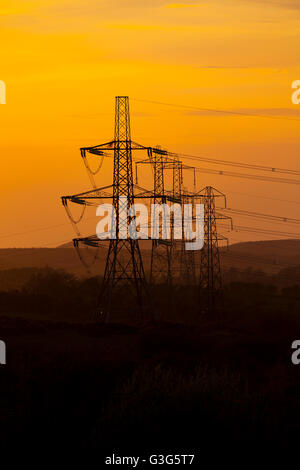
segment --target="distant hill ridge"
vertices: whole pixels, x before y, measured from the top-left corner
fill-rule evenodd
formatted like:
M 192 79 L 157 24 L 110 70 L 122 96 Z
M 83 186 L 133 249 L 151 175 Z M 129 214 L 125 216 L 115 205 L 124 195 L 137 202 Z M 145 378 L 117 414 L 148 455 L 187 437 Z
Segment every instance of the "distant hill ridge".
M 252 242 L 244 242 L 231 245 L 228 250 L 221 248 L 222 258 L 222 262 L 225 267 L 233 266 L 240 268 L 245 268 L 249 266 L 269 272 L 276 272 L 286 266 L 300 266 L 300 240 L 296 239 L 290 239 L 286 240 L 275 240 Z M 86 276 L 88 273 L 86 268 L 82 264 L 71 242 L 55 248 L 14 248 L 0 249 L 0 270 L 35 267 L 41 268 L 47 266 L 58 269 L 64 269 L 73 273 Z M 100 248 L 96 265 L 90 267 L 90 274 L 95 274 L 100 272 L 104 267 L 107 250 L 104 248 Z M 141 248 L 145 258 L 145 265 L 149 261 L 150 255 L 151 241 L 142 241 Z M 82 256 L 90 263 L 95 255 L 93 249 L 82 248 Z

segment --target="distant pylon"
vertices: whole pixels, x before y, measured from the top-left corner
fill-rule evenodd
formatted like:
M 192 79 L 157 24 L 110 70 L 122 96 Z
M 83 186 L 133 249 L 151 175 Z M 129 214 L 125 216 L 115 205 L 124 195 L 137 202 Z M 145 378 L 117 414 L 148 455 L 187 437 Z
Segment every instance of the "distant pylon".
M 195 284 L 196 279 L 195 268 L 195 262 L 194 251 L 190 250 L 186 250 L 185 246 L 186 242 L 183 227 L 182 228 L 182 240 L 176 240 L 172 238 L 172 276 L 177 278 L 177 282 L 187 285 Z M 193 202 L 193 197 L 189 198 L 184 194 L 183 187 L 183 163 L 177 158 L 175 158 L 173 164 L 173 194 L 174 202 L 181 204 L 182 216 L 184 213 L 184 203 Z M 171 218 L 172 226 L 174 225 L 174 217 Z
M 171 277 L 171 241 L 162 239 L 162 228 L 160 223 L 159 228 L 159 238 L 152 241 L 151 261 L 150 280 L 150 284 L 165 283 L 170 285 L 172 280 Z M 153 166 L 154 178 L 154 192 L 153 203 L 162 205 L 166 203 L 164 194 L 165 190 L 164 185 L 164 158 L 163 153 L 160 153 L 160 148 L 158 147 L 154 149 L 148 148 L 148 155 Z
M 180 263 L 181 267 L 180 271 L 181 281 L 184 285 L 190 286 L 191 285 L 196 286 L 196 271 L 195 254 L 195 250 L 187 250 L 185 245 L 186 243 L 185 236 L 184 232 L 181 244 Z M 187 196 L 182 196 L 182 207 L 184 207 L 184 204 L 193 204 L 193 198 L 185 197 Z
M 204 245 L 201 251 L 200 258 L 200 281 L 199 285 L 200 305 L 200 313 L 219 313 L 223 303 L 223 293 L 221 269 L 218 242 L 219 239 L 225 239 L 221 236 L 218 237 L 216 219 L 230 219 L 230 218 L 215 212 L 215 197 L 223 197 L 225 200 L 225 195 L 210 186 L 208 186 L 198 193 L 201 198 L 201 202 L 204 206 Z
M 119 283 L 125 284 L 131 286 L 135 291 L 138 303 L 141 313 L 145 313 L 145 306 L 144 301 L 148 302 L 149 309 L 153 312 L 138 241 L 130 238 L 122 239 L 121 233 L 128 233 L 129 224 L 134 217 L 119 218 L 120 211 L 128 209 L 134 202 L 131 137 L 130 128 L 129 100 L 127 96 L 117 96 L 115 103 L 115 128 L 114 151 L 113 186 L 113 203 L 116 213 L 116 239 L 110 239 L 103 280 L 99 298 L 99 311 L 102 317 L 107 321 L 111 310 L 112 298 L 113 291 Z M 122 298 L 118 298 L 118 302 L 122 305 Z
M 175 223 L 173 209 L 171 210 L 173 204 L 182 205 L 185 194 L 182 192 L 183 184 L 183 170 L 195 170 L 194 168 L 184 164 L 173 154 L 157 146 L 156 148 L 148 147 L 148 160 L 144 161 L 139 161 L 135 164 L 151 164 L 154 176 L 153 193 L 153 202 L 162 205 L 164 211 L 167 203 L 170 220 L 170 239 L 163 239 L 161 224 L 159 227 L 159 238 L 152 241 L 151 264 L 150 279 L 152 284 L 163 283 L 172 284 L 175 277 L 180 279 L 183 265 L 186 270 L 187 263 L 185 259 L 185 243 L 184 239 L 178 240 L 174 239 L 174 233 Z M 172 174 L 173 182 L 171 190 L 165 188 L 165 173 L 171 170 Z M 193 195 L 189 193 L 189 198 L 193 200 Z M 183 231 L 181 236 L 185 237 Z M 188 256 L 189 259 L 194 256 Z

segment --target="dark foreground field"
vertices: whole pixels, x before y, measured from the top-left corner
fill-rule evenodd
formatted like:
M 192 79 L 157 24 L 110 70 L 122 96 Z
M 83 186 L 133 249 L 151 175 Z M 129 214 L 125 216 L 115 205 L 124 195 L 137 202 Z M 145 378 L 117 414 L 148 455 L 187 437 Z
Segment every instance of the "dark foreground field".
M 92 316 L 94 280 L 76 281 L 65 274 L 51 271 L 43 276 L 39 274 L 21 289 L 0 294 L 0 337 L 7 344 L 7 365 L 0 367 L 0 394 L 1 446 L 7 448 L 50 451 L 97 451 L 100 460 L 111 451 L 135 455 L 140 452 L 164 450 L 177 454 L 179 450 L 206 453 L 210 448 L 226 449 L 229 454 L 244 448 L 253 455 L 259 448 L 284 451 L 296 445 L 300 431 L 300 367 L 291 363 L 291 343 L 300 337 L 300 289 L 296 286 L 279 289 L 267 285 L 235 283 L 227 287 L 223 316 L 216 320 L 198 315 L 193 309 L 193 291 L 178 290 L 173 304 L 168 296 L 162 300 L 165 313 L 163 321 L 136 326 L 123 323 L 99 324 Z

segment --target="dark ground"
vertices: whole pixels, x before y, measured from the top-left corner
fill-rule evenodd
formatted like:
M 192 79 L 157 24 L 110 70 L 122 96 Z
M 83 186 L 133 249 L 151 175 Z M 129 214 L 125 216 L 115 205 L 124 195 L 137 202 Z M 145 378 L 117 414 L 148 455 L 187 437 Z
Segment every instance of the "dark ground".
M 260 449 L 273 453 L 294 448 L 300 435 L 300 367 L 291 363 L 291 343 L 300 337 L 300 287 L 291 284 L 280 287 L 266 283 L 235 281 L 225 287 L 225 306 L 219 319 L 199 316 L 195 308 L 197 298 L 195 288 L 177 288 L 171 297 L 162 286 L 155 293 L 164 314 L 157 323 L 127 324 L 134 313 L 126 296 L 118 299 L 118 305 L 128 305 L 127 311 L 112 324 L 99 324 L 93 315 L 98 282 L 95 278 L 79 280 L 64 272 L 46 269 L 37 271 L 18 289 L 0 292 L 0 337 L 7 344 L 7 365 L 0 367 L 1 447 L 32 449 L 97 452 L 99 461 L 112 451 L 130 455 L 161 450 L 177 453 L 181 450 L 209 453 L 211 448 L 225 449 L 229 457 L 241 448 L 252 455 Z

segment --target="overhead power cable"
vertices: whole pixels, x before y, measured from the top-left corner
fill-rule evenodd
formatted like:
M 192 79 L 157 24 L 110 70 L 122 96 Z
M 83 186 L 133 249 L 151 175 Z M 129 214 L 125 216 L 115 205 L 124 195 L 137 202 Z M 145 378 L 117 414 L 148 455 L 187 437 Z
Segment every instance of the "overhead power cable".
M 285 174 L 300 175 L 300 171 L 294 169 L 273 167 L 269 166 L 242 162 L 232 161 L 217 159 L 205 156 L 205 157 L 201 156 L 171 152 L 168 152 L 168 155 L 176 156 L 177 157 L 181 157 L 192 160 L 203 161 L 209 163 L 221 165 L 231 166 L 240 168 L 251 169 L 262 171 Z
M 233 110 L 229 110 L 213 108 L 204 108 L 195 106 L 179 104 L 150 100 L 137 99 L 131 98 L 133 101 L 146 103 L 155 104 L 166 106 L 179 108 L 190 109 L 207 112 L 210 112 L 220 114 L 240 116 L 261 118 L 277 120 L 300 121 L 300 118 L 296 118 L 287 116 L 269 115 L 261 113 L 250 113 L 241 111 Z
M 283 222 L 291 224 L 300 224 L 300 219 L 290 218 L 290 217 L 274 215 L 261 213 L 238 209 L 230 208 L 225 208 L 227 209 L 222 209 L 222 211 L 228 212 L 239 215 L 253 218 L 258 219 L 264 219 L 276 221 Z
M 199 172 L 213 174 L 217 175 L 233 177 L 249 179 L 260 181 L 271 182 L 276 183 L 293 184 L 298 185 L 300 184 L 300 180 L 296 180 L 285 178 L 277 178 L 259 175 L 246 174 L 227 171 L 210 169 L 204 168 L 196 167 L 196 171 Z

